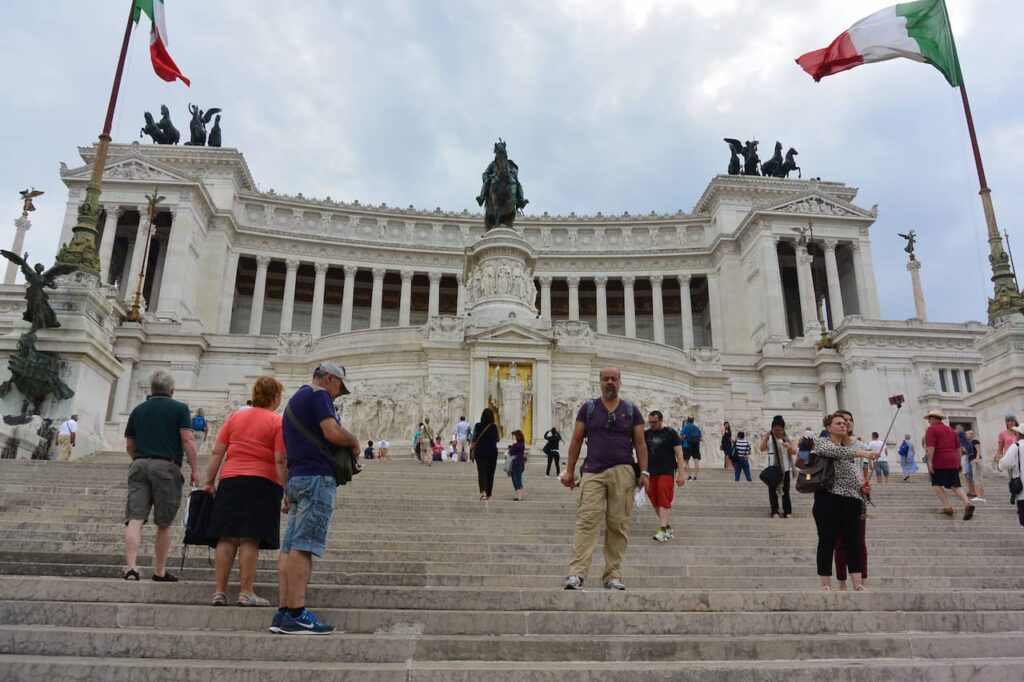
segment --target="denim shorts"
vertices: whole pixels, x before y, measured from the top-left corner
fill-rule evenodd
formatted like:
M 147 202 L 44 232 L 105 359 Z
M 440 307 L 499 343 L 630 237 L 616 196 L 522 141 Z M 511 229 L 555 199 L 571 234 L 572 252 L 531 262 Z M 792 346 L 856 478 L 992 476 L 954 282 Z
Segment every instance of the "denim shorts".
M 290 478 L 286 487 L 286 492 L 291 506 L 284 538 L 281 544 L 281 553 L 287 553 L 293 550 L 308 552 L 318 557 L 322 557 L 325 550 L 337 487 L 333 476 L 298 476 Z

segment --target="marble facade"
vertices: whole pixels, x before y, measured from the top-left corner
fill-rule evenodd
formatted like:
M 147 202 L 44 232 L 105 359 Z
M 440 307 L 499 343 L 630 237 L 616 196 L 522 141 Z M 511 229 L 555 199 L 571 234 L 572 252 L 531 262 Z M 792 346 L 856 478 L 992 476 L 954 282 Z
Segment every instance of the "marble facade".
M 535 443 L 551 424 L 569 433 L 579 404 L 597 394 L 597 370 L 610 363 L 623 369 L 623 393 L 645 409 L 660 409 L 673 425 L 693 413 L 711 436 L 726 418 L 737 428 L 759 431 L 778 413 L 796 427 L 818 424 L 821 414 L 842 405 L 856 412 L 861 429 L 885 431 L 891 417 L 886 396 L 900 392 L 909 399 L 895 430 L 921 436 L 924 412 L 936 405 L 989 438 L 999 424 L 980 423 L 970 399 L 982 360 L 974 344 L 992 328 L 976 322 L 957 324 L 881 320 L 869 232 L 878 212 L 853 204 L 858 190 L 839 182 L 716 175 L 689 214 L 527 216 L 519 218 L 513 239 L 529 267 L 516 270 L 499 249 L 485 254 L 480 214 L 374 206 L 259 191 L 241 152 L 227 148 L 114 144 L 105 173 L 100 241 L 101 285 L 116 309 L 134 295 L 146 240 L 145 197 L 156 185 L 167 198 L 155 223 L 143 287 L 146 311 L 141 321 L 115 324 L 109 339 L 111 385 L 96 418 L 114 445 L 128 412 L 146 394 L 148 374 L 161 367 L 175 374 L 178 396 L 216 421 L 247 399 L 254 377 L 273 372 L 291 392 L 305 381 L 318 361 L 330 358 L 345 364 L 357 390 L 341 402 L 344 421 L 362 438 L 405 443 L 425 415 L 445 434 L 463 414 L 475 419 L 489 400 L 488 367 L 498 363 L 529 367 L 532 384 L 531 416 Z M 69 194 L 62 241 L 68 241 L 96 148 L 82 147 L 83 166 L 60 169 Z M 14 334 L 20 286 L 0 287 L 0 333 Z M 818 348 L 824 330 L 832 347 Z M 495 298 L 505 307 L 482 306 Z

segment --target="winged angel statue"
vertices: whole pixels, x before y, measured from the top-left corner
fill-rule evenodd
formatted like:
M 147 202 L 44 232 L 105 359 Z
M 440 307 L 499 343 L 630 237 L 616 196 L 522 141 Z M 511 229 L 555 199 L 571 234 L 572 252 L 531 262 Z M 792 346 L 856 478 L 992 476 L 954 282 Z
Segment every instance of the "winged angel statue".
M 41 328 L 56 328 L 61 326 L 52 308 L 49 304 L 45 288 L 56 289 L 55 281 L 57 277 L 71 273 L 77 270 L 79 266 L 72 264 L 57 264 L 44 271 L 44 265 L 38 262 L 34 268 L 30 268 L 27 261 L 28 253 L 23 257 L 10 251 L 0 249 L 0 255 L 18 265 L 24 275 L 27 284 L 25 294 L 27 306 L 22 318 L 31 324 L 31 333 Z

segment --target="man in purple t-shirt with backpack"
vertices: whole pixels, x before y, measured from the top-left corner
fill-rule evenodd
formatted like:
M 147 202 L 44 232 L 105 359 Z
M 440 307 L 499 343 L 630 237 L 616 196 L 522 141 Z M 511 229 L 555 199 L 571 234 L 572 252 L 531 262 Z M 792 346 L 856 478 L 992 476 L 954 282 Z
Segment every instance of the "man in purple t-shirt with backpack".
M 568 463 L 560 478 L 561 483 L 571 489 L 575 485 L 574 476 L 583 441 L 587 441 L 588 452 L 583 467 L 577 516 L 569 573 L 565 586 L 566 591 L 582 589 L 600 533 L 602 519 L 605 527 L 605 565 L 602 583 L 606 589 L 625 590 L 621 578 L 621 567 L 627 544 L 630 512 L 633 505 L 633 493 L 638 487 L 646 490 L 649 480 L 647 468 L 648 454 L 644 437 L 644 420 L 638 408 L 628 401 L 619 398 L 621 374 L 618 368 L 605 368 L 600 371 L 601 397 L 584 403 L 578 413 L 568 452 Z

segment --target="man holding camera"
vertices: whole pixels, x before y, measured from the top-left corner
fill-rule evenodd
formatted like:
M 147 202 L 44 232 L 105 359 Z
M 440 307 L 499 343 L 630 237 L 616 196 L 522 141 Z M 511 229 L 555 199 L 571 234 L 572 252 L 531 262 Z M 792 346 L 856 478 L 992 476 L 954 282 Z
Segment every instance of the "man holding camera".
M 313 556 L 322 557 L 325 550 L 337 486 L 330 461 L 324 450 L 332 446 L 349 448 L 355 457 L 360 451 L 360 443 L 354 435 L 340 425 L 334 400 L 341 395 L 349 394 L 345 368 L 339 364 L 325 361 L 315 369 L 311 383 L 298 389 L 289 401 L 282 427 L 288 462 L 288 481 L 286 487 L 286 508 L 290 513 L 281 549 L 283 567 L 279 580 L 281 605 L 273 620 L 270 631 L 282 634 L 331 634 L 335 626 L 322 623 L 306 606 L 306 590 L 311 574 Z

